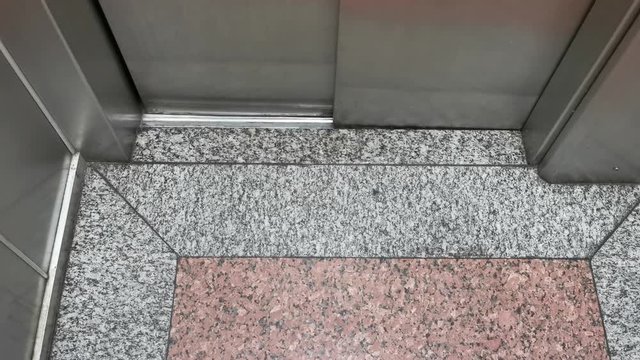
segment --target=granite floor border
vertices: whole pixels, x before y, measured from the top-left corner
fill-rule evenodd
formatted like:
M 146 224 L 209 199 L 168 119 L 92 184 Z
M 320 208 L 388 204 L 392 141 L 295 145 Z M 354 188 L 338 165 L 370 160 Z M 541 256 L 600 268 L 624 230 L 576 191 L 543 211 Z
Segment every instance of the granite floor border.
M 616 231 L 629 216 L 640 204 L 640 200 L 638 200 L 599 245 L 595 252 L 586 258 L 567 258 L 523 257 L 420 257 L 375 257 L 375 259 L 385 260 L 388 259 L 430 259 L 435 260 L 439 259 L 460 260 L 503 260 L 507 259 L 520 260 L 539 260 L 588 261 L 592 279 L 596 293 L 603 328 L 605 332 L 606 348 L 608 354 L 610 357 L 609 343 L 609 339 L 606 335 L 606 327 L 604 324 L 604 315 L 602 309 L 600 294 L 598 292 L 595 277 L 591 260 L 597 252 L 612 236 Z M 92 168 L 117 196 L 121 198 L 134 213 L 137 216 L 167 245 L 176 256 L 176 273 L 174 274 L 173 285 L 170 330 L 172 324 L 175 301 L 175 290 L 177 282 L 177 269 L 179 262 L 182 258 L 210 258 L 214 257 L 219 258 L 309 258 L 316 259 L 339 258 L 345 259 L 352 258 L 361 258 L 359 257 L 325 257 L 303 256 L 186 256 L 179 254 L 174 250 L 148 221 L 145 217 L 140 214 L 124 196 L 99 170 L 90 165 Z M 169 343 L 170 331 L 167 335 L 166 351 L 169 352 Z M 314 164 L 292 164 L 299 166 L 317 166 Z M 483 166 L 502 167 L 499 165 L 479 165 Z M 365 166 L 376 166 L 369 164 L 365 164 Z M 245 165 L 241 163 L 235 165 Z
M 224 259 L 238 258 L 257 259 L 278 259 L 282 258 L 303 259 L 346 259 L 373 258 L 382 260 L 399 259 L 416 259 L 439 260 L 505 260 L 509 259 L 518 260 L 547 260 L 552 261 L 556 260 L 571 261 L 583 261 L 588 260 L 590 262 L 597 251 L 634 210 L 635 205 L 616 226 L 593 254 L 588 257 L 512 257 L 487 257 L 465 256 L 383 256 L 370 257 L 348 256 L 299 256 L 293 255 L 271 256 L 253 256 L 249 255 L 245 256 L 240 255 L 232 256 L 209 255 L 197 256 L 179 254 L 175 249 L 173 249 L 154 227 L 131 203 L 96 167 L 90 165 L 91 167 L 110 188 L 113 192 L 123 200 L 127 205 L 163 242 L 177 257 L 177 260 L 184 258 L 212 258 L 212 257 Z M 234 165 L 256 165 L 254 164 L 244 164 L 240 163 Z M 489 166 L 496 167 L 496 165 L 478 165 L 481 166 Z M 147 165 L 150 163 L 141 163 L 138 165 Z M 306 166 L 302 164 L 291 164 L 293 165 Z M 190 165 L 195 163 L 185 163 Z M 521 166 L 514 165 L 516 168 Z M 228 163 L 224 165 L 233 165 Z M 270 164 L 273 165 L 281 165 L 279 164 Z M 446 166 L 444 165 L 435 165 L 438 166 Z M 177 165 L 176 163 L 169 163 Z M 367 166 L 371 164 L 364 164 Z
M 334 162 L 347 164 L 356 162 L 417 163 L 441 162 L 511 164 L 526 164 L 525 150 L 520 130 L 428 129 L 396 129 L 392 130 L 376 129 L 273 129 L 193 127 L 146 127 L 139 130 L 131 160 L 154 164 L 159 161 L 202 162 L 206 163 L 244 161 L 280 163 L 289 161 L 308 164 Z
M 466 167 L 484 167 L 533 168 L 536 166 L 511 164 L 504 165 L 486 164 L 467 165 L 457 164 L 433 164 L 429 165 L 413 164 L 310 164 L 292 163 L 288 164 L 270 163 L 199 163 L 187 162 L 183 163 L 167 162 L 131 162 L 127 165 L 145 166 L 153 164 L 166 165 L 187 166 L 191 165 L 196 166 L 206 165 L 219 166 L 223 165 L 232 166 L 236 165 L 286 166 L 361 166 L 365 167 L 372 166 L 380 166 L 401 167 L 408 166 L 449 167 L 453 166 Z M 538 257 L 534 256 L 514 257 L 488 257 L 466 256 L 414 256 L 400 256 L 396 257 L 390 256 L 377 256 L 374 258 L 383 259 L 479 259 L 496 260 L 500 259 L 543 260 L 589 260 L 589 263 L 597 253 L 615 233 L 618 229 L 640 205 L 640 198 L 636 201 L 612 229 L 595 248 L 593 252 L 587 257 Z M 211 255 L 197 256 L 179 254 L 164 238 L 150 222 L 146 217 L 141 214 L 132 204 L 112 183 L 99 169 L 99 166 L 94 165 L 113 165 L 121 163 L 107 162 L 92 162 L 87 165 L 99 175 L 102 180 L 106 182 L 113 192 L 119 196 L 132 210 L 172 251 L 177 257 L 202 258 L 212 257 Z M 272 256 L 231 256 L 219 255 L 215 257 L 226 258 L 309 258 L 318 259 L 329 258 L 325 256 L 298 256 L 294 255 Z M 332 256 L 331 258 L 359 258 L 356 256 Z M 563 185 L 569 186 L 576 185 L 584 185 L 568 183 Z
M 352 164 L 330 163 L 315 164 L 299 163 L 260 163 L 238 162 L 221 162 L 217 163 L 205 162 L 165 162 L 157 161 L 153 162 L 131 161 L 127 165 L 139 166 L 156 165 L 199 166 L 205 165 L 218 166 L 236 166 L 240 165 L 253 166 L 298 166 L 302 167 L 317 166 L 356 166 L 367 167 L 371 166 L 396 167 L 466 167 L 529 168 L 535 168 L 535 166 L 524 164 L 471 164 L 467 165 L 463 164 L 388 164 L 356 163 Z M 613 235 L 616 231 L 640 204 L 640 197 L 616 224 L 612 230 L 608 233 L 589 256 L 581 258 L 547 257 L 463 257 L 378 257 L 381 258 L 421 258 L 444 259 L 452 258 L 471 259 L 475 258 L 482 259 L 532 259 L 551 260 L 570 259 L 581 260 L 586 259 L 591 260 L 595 255 Z M 123 163 L 115 162 L 92 162 L 88 164 L 111 188 L 114 192 L 124 200 L 127 204 L 178 256 L 184 256 L 176 252 L 166 241 L 151 224 L 111 182 L 99 169 L 99 165 L 117 165 Z M 562 186 L 575 186 L 584 185 L 583 183 L 563 183 Z M 605 185 L 634 185 L 636 184 L 619 183 Z M 289 256 L 294 258 L 300 256 Z M 186 256 L 189 257 L 199 257 L 197 256 Z M 246 256 L 249 257 L 258 257 L 256 256 Z
M 55 339 L 49 356 L 53 359 L 78 359 L 89 355 L 101 357 L 107 355 L 111 358 L 121 358 L 128 356 L 120 350 L 143 351 L 150 357 L 149 350 L 157 351 L 158 359 L 166 358 L 166 350 L 169 344 L 166 340 L 171 328 L 170 322 L 176 285 L 176 272 L 168 279 L 158 279 L 161 275 L 176 271 L 179 257 L 171 247 L 158 235 L 96 169 L 89 167 L 85 177 L 80 210 L 75 221 L 73 241 L 69 265 L 64 270 L 64 286 L 61 303 L 54 325 Z M 136 329 L 135 334 L 126 334 L 134 341 L 123 340 L 122 330 Z M 166 334 L 157 333 L 159 322 L 166 320 Z M 121 298 L 125 305 L 115 312 L 120 315 L 104 317 L 121 305 Z M 137 298 L 129 293 L 130 287 L 139 292 Z M 134 270 L 139 270 L 144 277 L 137 279 Z M 158 297 L 164 297 L 165 305 L 158 303 Z M 170 280 L 159 287 L 157 281 Z M 148 308 L 149 305 L 163 307 L 162 309 Z M 137 255 L 150 256 L 141 260 Z M 92 173 L 91 182 L 85 180 Z M 90 333 L 94 336 L 86 336 L 82 332 Z M 114 340 L 109 336 L 116 332 Z M 100 319 L 103 323 L 96 323 L 96 319 Z M 137 313 L 136 308 L 144 314 Z M 153 268 L 159 266 L 166 269 Z M 145 323 L 138 323 L 142 319 Z M 144 303 L 145 307 L 139 308 Z
M 640 318 L 639 314 L 640 284 L 640 241 L 640 204 L 638 204 L 620 225 L 602 245 L 591 260 L 591 265 L 606 333 L 611 359 L 635 359 L 640 357 Z
M 181 249 L 181 240 L 166 232 L 166 226 L 172 227 L 171 222 L 176 220 L 170 216 L 165 216 L 159 224 L 153 213 L 145 210 L 144 204 L 149 205 L 149 201 L 155 201 L 166 196 L 179 196 L 172 201 L 178 201 L 181 194 L 182 190 L 173 193 L 173 188 L 182 189 L 187 192 L 194 192 L 199 195 L 201 191 L 208 191 L 206 187 L 200 190 L 196 189 L 199 183 L 198 179 L 201 173 L 206 178 L 208 173 L 216 174 L 221 171 L 223 175 L 229 172 L 234 172 L 233 167 L 237 168 L 241 175 L 245 173 L 249 174 L 253 173 L 252 166 L 263 168 L 266 174 L 273 173 L 288 172 L 287 168 L 291 169 L 292 173 L 302 172 L 303 175 L 309 172 L 313 176 L 316 172 L 324 176 L 325 172 L 331 173 L 335 170 L 329 170 L 333 168 L 342 176 L 341 172 L 346 172 L 346 177 L 349 181 L 351 173 L 359 174 L 363 171 L 365 180 L 369 178 L 368 173 L 376 174 L 379 172 L 394 174 L 396 169 L 400 170 L 404 169 L 411 174 L 420 174 L 425 171 L 428 175 L 432 172 L 440 173 L 444 169 L 449 168 L 452 170 L 447 172 L 449 179 L 460 171 L 463 174 L 469 171 L 472 175 L 476 173 L 482 174 L 486 171 L 488 177 L 503 171 L 508 175 L 515 174 L 519 176 L 520 172 L 528 172 L 527 179 L 523 178 L 523 182 L 529 182 L 528 177 L 535 183 L 540 184 L 542 190 L 546 190 L 548 185 L 552 187 L 549 189 L 557 189 L 552 192 L 543 192 L 543 194 L 548 194 L 553 202 L 556 197 L 563 201 L 572 199 L 565 198 L 563 194 L 572 194 L 574 190 L 581 196 L 581 189 L 586 184 L 570 185 L 560 185 L 547 184 L 544 180 L 540 179 L 534 169 L 530 168 L 493 166 L 463 166 L 449 167 L 436 165 L 427 167 L 419 166 L 411 166 L 407 167 L 397 166 L 386 167 L 367 164 L 355 167 L 338 165 L 334 166 L 312 165 L 302 165 L 298 164 L 288 165 L 281 165 L 271 164 L 267 165 L 231 164 L 221 164 L 220 166 L 200 165 L 190 163 L 182 165 L 174 164 L 134 164 L 122 166 L 115 164 L 104 163 L 102 164 L 96 164 L 104 176 L 109 178 L 110 182 L 124 198 L 131 197 L 130 202 L 131 205 L 137 207 L 139 213 L 144 217 L 148 217 L 148 221 L 156 225 L 158 231 L 169 237 L 167 240 L 172 242 L 174 248 L 180 255 L 187 256 L 242 256 L 246 255 L 253 256 L 301 256 L 323 256 L 380 257 L 405 257 L 428 258 L 432 257 L 439 258 L 535 258 L 543 259 L 550 258 L 564 259 L 571 258 L 583 259 L 589 258 L 594 251 L 595 247 L 601 243 L 603 239 L 620 221 L 619 217 L 627 214 L 630 206 L 634 205 L 637 201 L 636 194 L 639 190 L 634 188 L 632 196 L 624 200 L 623 206 L 616 205 L 610 201 L 606 202 L 607 206 L 614 206 L 615 211 L 611 210 L 612 214 L 608 214 L 609 210 L 607 210 L 606 230 L 592 231 L 593 236 L 589 235 L 590 249 L 584 249 L 587 251 L 573 251 L 568 248 L 566 252 L 558 250 L 541 251 L 523 251 L 511 253 L 484 253 L 482 252 L 470 253 L 451 251 L 444 253 L 437 251 L 419 251 L 415 253 L 409 248 L 404 251 L 391 251 L 387 250 L 362 253 L 347 251 L 342 252 L 340 251 L 299 251 L 293 248 L 261 252 L 259 250 L 251 251 L 228 252 L 224 251 L 187 251 L 187 249 Z M 164 173 L 173 174 L 168 176 L 166 181 L 172 181 L 166 190 L 164 187 L 158 189 L 148 188 L 147 195 L 143 196 L 142 189 L 150 186 L 147 182 L 147 175 L 154 176 L 149 178 L 150 182 L 154 179 L 156 171 L 158 173 L 155 186 L 159 186 L 164 183 L 162 179 Z M 201 236 L 209 235 L 201 231 L 198 223 L 203 222 L 194 220 L 192 226 L 186 226 L 184 232 L 189 229 Z M 189 179 L 182 179 L 183 182 L 173 183 L 174 177 L 177 181 L 182 171 L 192 173 Z M 200 218 L 199 212 L 193 213 L 199 209 L 189 209 L 191 218 Z M 596 214 L 604 211 L 594 209 L 589 211 L 595 216 L 594 221 L 602 217 Z M 511 193 L 508 199 L 513 199 L 520 198 L 515 193 Z M 439 191 L 446 191 L 446 185 L 438 185 Z M 588 205 L 577 205 L 585 209 L 592 209 Z M 567 242 L 567 246 L 579 247 L 582 245 L 571 245 Z M 269 199 L 261 199 L 268 204 L 270 204 Z M 286 206 L 286 204 L 275 204 L 279 207 Z M 486 243 L 491 244 L 491 239 L 487 238 Z M 328 202 L 321 206 L 331 206 Z M 257 188 L 261 186 L 260 184 L 252 185 Z M 204 198 L 208 201 L 217 199 Z M 495 243 L 499 243 L 500 239 L 496 239 Z M 534 212 L 535 207 L 529 206 Z M 600 207 L 600 205 L 594 203 L 593 205 Z M 577 226 L 583 223 L 578 221 Z M 228 215 L 233 217 L 233 212 Z M 499 173 L 494 175 L 501 177 Z M 527 204 L 519 204 L 523 206 L 527 206 Z M 610 184 L 602 187 L 604 189 Z M 538 204 L 536 201 L 532 206 Z M 281 214 L 278 216 L 285 216 L 285 214 Z M 189 223 L 192 221 L 184 219 Z M 172 169 L 176 169 L 175 174 Z M 192 186 L 197 186 L 194 190 Z M 559 195 L 555 195 L 552 193 L 558 193 Z M 159 212 L 164 211 L 160 208 Z M 183 218 L 186 213 L 181 215 Z M 135 178 L 140 176 L 139 180 Z M 495 207 L 500 204 L 494 204 Z M 541 226 L 546 227 L 543 223 Z M 477 222 L 481 222 L 480 218 Z M 235 223 L 234 219 L 231 223 Z M 138 181 L 142 183 L 137 184 Z M 235 214 L 239 216 L 242 214 Z
M 590 255 L 589 257 L 583 258 L 545 257 L 464 257 L 466 256 L 452 257 L 376 257 L 376 259 L 431 259 L 435 260 L 440 259 L 471 260 L 498 260 L 503 259 L 526 260 L 543 260 L 588 261 L 592 279 L 596 293 L 596 297 L 598 301 L 598 308 L 600 315 L 602 324 L 605 334 L 606 350 L 609 357 L 611 357 L 609 345 L 609 339 L 604 321 L 604 315 L 601 303 L 601 296 L 597 288 L 596 282 L 591 260 L 600 249 L 613 235 L 629 216 L 640 204 L 639 199 L 624 215 Z M 177 269 L 180 259 L 185 258 L 210 258 L 215 256 L 185 256 L 176 252 L 159 233 L 155 228 L 131 203 L 99 170 L 92 166 L 92 168 L 107 184 L 116 195 L 123 199 L 129 208 L 133 210 L 136 216 L 140 217 L 145 224 L 176 254 L 176 271 L 173 282 L 172 303 L 170 323 L 170 329 L 173 321 L 173 314 L 175 307 L 175 292 L 177 277 Z M 300 256 L 216 256 L 220 258 L 302 258 L 325 259 L 330 257 Z M 333 165 L 331 164 L 301 164 L 297 163 L 289 164 L 277 164 L 267 163 L 263 164 L 243 163 L 221 163 L 217 164 L 205 163 L 207 165 L 262 165 L 281 166 L 285 165 L 302 166 L 312 166 Z M 436 164 L 429 165 L 411 164 L 406 165 L 400 164 L 384 164 L 380 165 L 372 164 L 332 164 L 340 166 L 389 166 L 393 167 L 402 166 L 452 166 L 452 165 Z M 481 164 L 479 165 L 454 165 L 455 166 L 486 167 L 529 167 L 525 165 L 505 165 Z M 170 336 L 170 331 L 167 335 L 167 342 L 165 350 L 168 355 Z M 167 163 L 173 165 L 202 165 L 204 164 L 191 163 L 177 164 L 179 163 Z M 147 165 L 150 163 L 144 163 L 132 163 L 132 165 Z M 344 259 L 357 257 L 331 257 Z

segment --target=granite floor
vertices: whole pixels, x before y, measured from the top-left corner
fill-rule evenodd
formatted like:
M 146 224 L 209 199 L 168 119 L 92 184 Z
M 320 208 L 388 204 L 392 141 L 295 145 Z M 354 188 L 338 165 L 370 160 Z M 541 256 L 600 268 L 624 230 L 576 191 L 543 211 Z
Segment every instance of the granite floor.
M 351 164 L 469 164 L 526 165 L 524 150 L 519 132 L 515 131 L 433 130 L 315 129 L 294 129 L 236 128 L 223 129 L 209 128 L 143 128 L 138 135 L 133 155 L 133 162 L 154 163 L 242 163 Z
M 102 178 L 95 170 L 89 169 L 87 173 L 62 295 L 52 351 L 50 359 L 160 359 L 164 357 L 172 307 L 177 256 Z
M 475 166 L 287 165 L 117 164 L 100 164 L 95 167 L 182 256 L 200 256 L 435 257 L 499 257 L 586 258 L 593 254 L 603 239 L 640 197 L 640 187 L 617 185 L 551 185 L 540 179 L 534 169 L 525 167 Z
M 602 308 L 603 315 L 607 331 L 612 359 L 640 359 L 640 207 L 637 207 L 612 235 L 592 259 L 592 265 Z
M 620 359 L 640 358 L 640 299 L 639 212 L 640 187 L 628 185 L 550 185 L 539 178 L 534 168 L 526 166 L 519 133 L 507 131 L 458 131 L 157 128 L 141 130 L 131 164 L 91 164 L 87 173 L 56 328 L 52 359 L 360 358 L 469 358 Z

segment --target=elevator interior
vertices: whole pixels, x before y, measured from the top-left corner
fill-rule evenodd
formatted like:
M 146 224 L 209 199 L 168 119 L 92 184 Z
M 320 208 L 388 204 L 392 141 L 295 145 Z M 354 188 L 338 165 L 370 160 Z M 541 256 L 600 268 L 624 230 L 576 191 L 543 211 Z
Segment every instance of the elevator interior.
M 311 122 L 315 119 L 331 119 L 334 128 L 396 128 L 521 130 L 529 166 L 537 166 L 541 178 L 552 183 L 640 183 L 640 70 L 640 1 L 570 0 L 512 1 L 362 0 L 187 0 L 8 0 L 0 3 L 0 90 L 0 165 L 2 172 L 0 179 L 0 347 L 7 358 L 31 358 L 35 344 L 46 347 L 52 320 L 42 306 L 55 309 L 55 301 L 41 305 L 48 285 L 55 293 L 56 267 L 64 268 L 64 255 L 54 254 L 54 243 L 68 241 L 72 225 L 66 215 L 77 201 L 79 186 L 70 180 L 83 177 L 84 161 L 129 161 L 136 132 L 145 116 L 178 125 L 186 117 L 208 120 L 259 118 L 265 120 Z

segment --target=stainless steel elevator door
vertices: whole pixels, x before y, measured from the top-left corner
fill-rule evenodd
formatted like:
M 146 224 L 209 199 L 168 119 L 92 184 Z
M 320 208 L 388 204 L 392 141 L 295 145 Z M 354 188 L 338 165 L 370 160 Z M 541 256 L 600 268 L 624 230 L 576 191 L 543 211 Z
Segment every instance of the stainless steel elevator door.
M 101 0 L 100 3 L 129 70 L 148 112 L 205 113 L 232 113 L 252 115 L 331 115 L 333 101 L 338 7 L 338 0 L 134 0 Z
M 521 127 L 590 7 L 592 0 L 547 0 L 527 1 L 505 0 L 365 0 L 341 0 L 338 43 L 335 112 L 335 122 L 340 125 L 517 129 Z

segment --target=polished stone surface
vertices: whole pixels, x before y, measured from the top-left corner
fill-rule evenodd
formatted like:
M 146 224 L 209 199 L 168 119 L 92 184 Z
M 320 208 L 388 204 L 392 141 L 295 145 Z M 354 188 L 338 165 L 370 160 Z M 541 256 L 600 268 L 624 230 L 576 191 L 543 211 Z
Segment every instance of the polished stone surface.
M 636 208 L 597 253 L 592 260 L 592 265 L 601 305 L 612 359 L 640 359 L 640 208 Z
M 168 359 L 399 359 L 419 358 L 448 359 L 606 359 L 605 340 L 588 261 L 493 260 L 265 259 L 181 258 L 179 265 L 169 353 Z
M 176 264 L 176 256 L 133 211 L 92 169 L 88 169 L 64 285 L 51 356 L 52 360 L 73 359 L 163 359 L 166 352 L 172 305 Z
M 240 128 L 222 129 L 221 128 L 143 128 L 137 138 L 132 161 L 141 162 L 269 163 L 348 164 L 358 163 L 375 164 L 482 164 L 525 165 L 526 161 L 520 133 L 516 131 L 468 130 L 424 130 L 320 129 L 286 129 Z
M 540 179 L 534 169 L 521 167 L 417 166 L 356 166 L 198 165 L 155 164 L 121 165 L 101 164 L 99 169 L 178 252 L 185 256 L 313 256 L 330 257 L 522 257 L 585 258 L 593 254 L 597 245 L 640 197 L 640 187 L 617 185 L 551 185 Z

